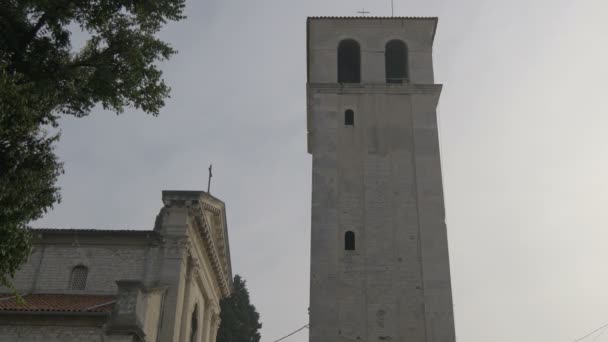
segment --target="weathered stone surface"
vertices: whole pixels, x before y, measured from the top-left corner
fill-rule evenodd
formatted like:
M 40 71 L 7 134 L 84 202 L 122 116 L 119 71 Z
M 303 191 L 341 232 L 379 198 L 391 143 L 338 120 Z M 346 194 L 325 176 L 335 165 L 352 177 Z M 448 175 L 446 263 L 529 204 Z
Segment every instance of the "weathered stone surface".
M 381 19 L 308 19 L 308 148 L 313 157 L 311 257 L 310 342 L 345 341 L 455 342 L 450 277 L 436 114 L 436 106 L 442 86 L 433 83 L 432 46 L 436 20 L 391 18 Z M 361 84 L 337 84 L 337 46 L 342 39 L 355 39 L 361 46 Z M 400 39 L 407 44 L 409 53 L 409 80 L 401 84 L 385 84 L 384 45 L 392 39 Z M 355 232 L 356 250 L 345 250 L 344 236 L 347 231 Z M 355 112 L 354 126 L 345 125 L 344 112 L 349 109 Z
M 12 313 L 0 310 L 0 341 L 28 342 L 33 341 L 101 341 L 105 342 L 140 341 L 185 341 L 190 339 L 192 317 L 198 317 L 196 341 L 213 342 L 219 325 L 220 299 L 229 294 L 232 278 L 224 203 L 202 191 L 164 191 L 163 196 L 164 206 L 159 213 L 155 230 L 145 231 L 35 230 L 36 240 L 34 253 L 13 279 L 19 293 L 98 295 L 103 294 L 116 299 L 104 305 L 112 305 L 112 312 L 92 312 L 86 308 L 77 312 L 41 311 L 20 311 Z M 70 286 L 70 278 L 73 267 L 85 266 L 88 271 L 84 290 L 73 290 Z M 0 293 L 9 293 L 8 289 L 0 289 Z
M 98 327 L 71 327 L 68 329 L 62 326 L 47 326 L 25 325 L 0 325 L 0 341 L 23 342 L 80 342 L 84 341 L 97 342 L 104 342 L 108 341 L 104 336 L 102 328 Z M 110 340 L 117 342 L 119 340 Z

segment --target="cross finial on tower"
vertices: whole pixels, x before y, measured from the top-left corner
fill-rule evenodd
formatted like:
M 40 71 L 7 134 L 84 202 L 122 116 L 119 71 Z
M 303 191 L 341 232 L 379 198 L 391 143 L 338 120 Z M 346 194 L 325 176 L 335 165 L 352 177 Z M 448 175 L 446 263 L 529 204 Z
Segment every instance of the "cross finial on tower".
M 360 15 L 365 16 L 365 14 L 369 14 L 370 13 L 369 11 L 365 11 L 365 9 L 362 9 L 362 11 L 358 11 L 357 13 L 362 14 Z

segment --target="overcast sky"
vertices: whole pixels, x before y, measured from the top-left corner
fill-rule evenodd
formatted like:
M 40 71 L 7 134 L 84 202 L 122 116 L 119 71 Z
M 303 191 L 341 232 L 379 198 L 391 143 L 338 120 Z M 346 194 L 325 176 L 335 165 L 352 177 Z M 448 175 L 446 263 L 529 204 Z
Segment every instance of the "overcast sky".
M 457 338 L 461 342 L 569 342 L 608 322 L 608 134 L 608 25 L 606 0 L 395 0 L 395 15 L 440 17 L 433 56 L 437 83 L 445 84 L 438 108 Z M 269 342 L 308 323 L 311 168 L 311 157 L 306 153 L 305 40 L 306 16 L 355 14 L 363 8 L 378 16 L 390 15 L 390 0 L 192 0 L 187 3 L 187 20 L 169 24 L 162 34 L 180 53 L 162 66 L 173 95 L 157 119 L 133 110 L 120 116 L 99 110 L 84 119 L 62 119 L 63 137 L 57 149 L 67 169 L 61 180 L 63 202 L 35 226 L 151 229 L 160 206 L 162 189 L 205 190 L 209 162 L 215 166 L 211 192 L 227 204 L 233 271 L 244 276 L 263 323 L 262 342 Z M 307 330 L 290 338 L 289 342 L 307 342 Z M 595 340 L 608 341 L 608 332 Z

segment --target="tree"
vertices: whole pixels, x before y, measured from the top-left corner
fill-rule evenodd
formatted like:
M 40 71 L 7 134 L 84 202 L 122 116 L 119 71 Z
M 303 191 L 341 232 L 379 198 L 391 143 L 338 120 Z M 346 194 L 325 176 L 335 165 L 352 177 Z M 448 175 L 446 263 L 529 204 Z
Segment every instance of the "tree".
M 31 239 L 27 223 L 39 218 L 61 199 L 56 182 L 64 167 L 55 154 L 54 147 L 60 136 L 57 128 L 60 115 L 87 116 L 96 105 L 119 114 L 127 107 L 133 107 L 157 116 L 171 90 L 163 81 L 157 62 L 170 58 L 176 51 L 154 36 L 167 21 L 178 21 L 183 19 L 184 0 L 0 0 L 0 285 L 10 286 L 10 280 L 21 263 L 27 260 L 31 250 Z M 73 30 L 80 30 L 87 39 L 82 48 L 76 49 L 72 46 L 71 37 Z
M 221 310 L 220 316 L 221 321 L 217 336 L 216 342 L 259 342 L 260 337 L 259 329 L 263 326 L 259 321 L 259 315 L 254 306 L 250 304 L 249 293 L 246 287 L 246 283 L 239 275 L 235 275 L 233 283 L 233 291 L 230 297 L 224 299 L 220 302 Z

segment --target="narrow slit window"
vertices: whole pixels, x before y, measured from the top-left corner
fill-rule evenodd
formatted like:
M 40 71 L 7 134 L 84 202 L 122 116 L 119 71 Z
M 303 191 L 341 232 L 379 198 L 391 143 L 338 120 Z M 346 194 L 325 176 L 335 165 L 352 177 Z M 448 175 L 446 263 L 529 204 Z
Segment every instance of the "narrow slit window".
M 355 250 L 355 233 L 351 231 L 347 231 L 345 234 L 345 250 Z
M 353 126 L 354 124 L 354 111 L 350 109 L 349 109 L 345 111 L 344 118 L 344 124 L 348 126 Z
M 353 40 L 342 40 L 338 47 L 338 83 L 360 83 L 360 48 L 358 43 Z
M 389 83 L 402 83 L 408 79 L 408 75 L 407 64 L 408 64 L 407 47 L 404 42 L 397 40 L 392 40 L 385 45 L 385 60 L 386 82 Z
M 70 290 L 83 290 L 86 288 L 86 284 L 88 275 L 88 267 L 80 265 L 73 268 L 71 273 L 70 282 Z

